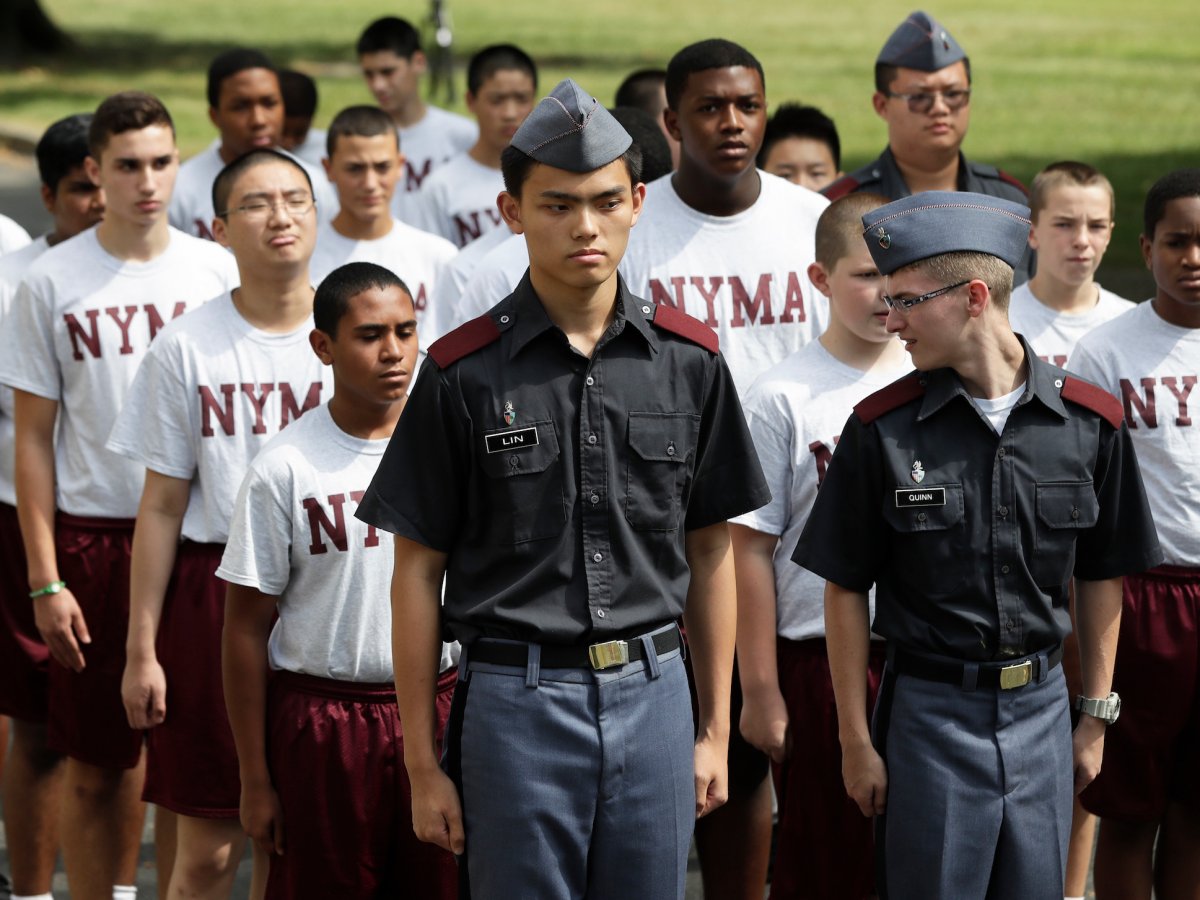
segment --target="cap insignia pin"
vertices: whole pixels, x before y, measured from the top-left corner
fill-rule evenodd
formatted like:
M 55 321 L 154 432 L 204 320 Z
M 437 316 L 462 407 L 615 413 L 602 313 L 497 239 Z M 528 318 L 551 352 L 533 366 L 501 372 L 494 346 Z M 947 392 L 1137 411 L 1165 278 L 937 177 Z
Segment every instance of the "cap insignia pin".
M 511 425 L 515 420 L 516 416 L 512 401 L 505 401 L 503 407 L 503 418 L 506 425 Z
M 950 50 L 950 43 L 947 35 L 945 31 L 941 31 L 939 36 L 945 50 Z
M 879 240 L 878 241 L 880 247 L 885 250 L 890 248 L 892 239 L 889 233 L 885 230 L 883 226 L 879 226 L 876 232 Z
M 918 484 L 922 482 L 925 476 L 925 472 L 922 464 L 920 460 L 915 460 L 912 465 L 910 476 L 912 478 L 913 482 Z

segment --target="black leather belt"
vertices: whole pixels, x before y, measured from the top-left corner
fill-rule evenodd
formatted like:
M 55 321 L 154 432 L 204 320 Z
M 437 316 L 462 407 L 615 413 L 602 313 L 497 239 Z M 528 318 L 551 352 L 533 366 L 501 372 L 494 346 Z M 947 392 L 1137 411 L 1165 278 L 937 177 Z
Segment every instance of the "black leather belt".
M 638 637 L 630 640 L 617 640 L 589 645 L 541 645 L 540 666 L 544 668 L 589 668 L 600 670 L 644 659 L 643 643 Z M 528 644 L 495 642 L 484 639 L 470 645 L 467 653 L 469 661 L 524 668 L 528 661 Z M 652 639 L 656 654 L 660 656 L 680 648 L 680 636 L 677 627 L 653 634 Z
M 965 686 L 965 674 L 968 665 L 979 665 L 975 686 L 1008 689 L 1019 688 L 1042 678 L 1041 657 L 1034 655 L 1008 663 L 989 662 L 965 663 L 921 656 L 896 648 L 891 655 L 888 664 L 896 673 L 910 675 L 921 679 Z M 1061 644 L 1045 655 L 1047 673 L 1061 662 L 1063 651 Z

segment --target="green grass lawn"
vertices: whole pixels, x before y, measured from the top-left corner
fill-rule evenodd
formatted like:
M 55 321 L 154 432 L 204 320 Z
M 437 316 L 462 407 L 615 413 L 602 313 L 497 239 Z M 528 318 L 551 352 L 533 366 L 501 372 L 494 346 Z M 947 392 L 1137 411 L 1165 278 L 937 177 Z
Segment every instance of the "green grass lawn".
M 971 55 L 975 77 L 968 155 L 1001 165 L 1026 182 L 1045 163 L 1070 156 L 1095 163 L 1111 176 L 1118 191 L 1118 227 L 1102 279 L 1117 289 L 1145 290 L 1136 241 L 1143 192 L 1163 171 L 1183 165 L 1200 165 L 1200 115 L 1190 106 L 1200 87 L 1200 22 L 1188 0 L 1159 0 L 1137 7 L 1115 0 L 1012 0 L 990 3 L 946 0 L 930 7 Z M 545 89 L 569 73 L 605 101 L 629 69 L 664 64 L 675 50 L 693 40 L 719 35 L 744 43 L 764 62 L 772 102 L 797 99 L 819 105 L 836 119 L 842 134 L 847 170 L 872 158 L 884 144 L 884 129 L 870 108 L 872 64 L 878 47 L 910 7 L 869 3 L 788 3 L 777 0 L 618 0 L 592 4 L 513 0 L 449 0 L 459 59 L 487 43 L 505 40 L 520 44 L 540 61 Z M 60 115 L 92 107 L 109 92 L 136 87 L 160 94 L 176 117 L 184 153 L 196 152 L 212 138 L 203 96 L 204 70 L 211 55 L 234 44 L 258 45 L 279 61 L 313 73 L 322 91 L 318 125 L 347 103 L 369 100 L 355 68 L 352 44 L 365 23 L 378 15 L 399 14 L 418 22 L 428 14 L 425 2 L 239 0 L 43 0 L 44 7 L 80 44 L 72 57 L 0 75 L 0 120 L 38 130 Z

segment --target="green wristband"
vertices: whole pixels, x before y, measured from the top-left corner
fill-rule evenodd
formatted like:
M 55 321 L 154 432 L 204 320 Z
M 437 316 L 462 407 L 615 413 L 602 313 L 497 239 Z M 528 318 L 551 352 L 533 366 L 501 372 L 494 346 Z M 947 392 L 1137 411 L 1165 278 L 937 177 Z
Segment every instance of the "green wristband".
M 29 593 L 30 599 L 42 596 L 58 594 L 62 589 L 66 587 L 66 581 L 58 580 L 50 583 L 42 588 Z

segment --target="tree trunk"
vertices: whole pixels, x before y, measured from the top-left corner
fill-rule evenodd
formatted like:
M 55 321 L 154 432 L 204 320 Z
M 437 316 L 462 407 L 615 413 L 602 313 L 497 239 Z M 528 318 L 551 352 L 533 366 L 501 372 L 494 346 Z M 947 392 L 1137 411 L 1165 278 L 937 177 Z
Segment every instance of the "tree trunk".
M 0 66 L 12 68 L 27 64 L 35 57 L 52 55 L 63 52 L 71 46 L 70 38 L 54 24 L 41 7 L 39 0 L 0 0 Z

